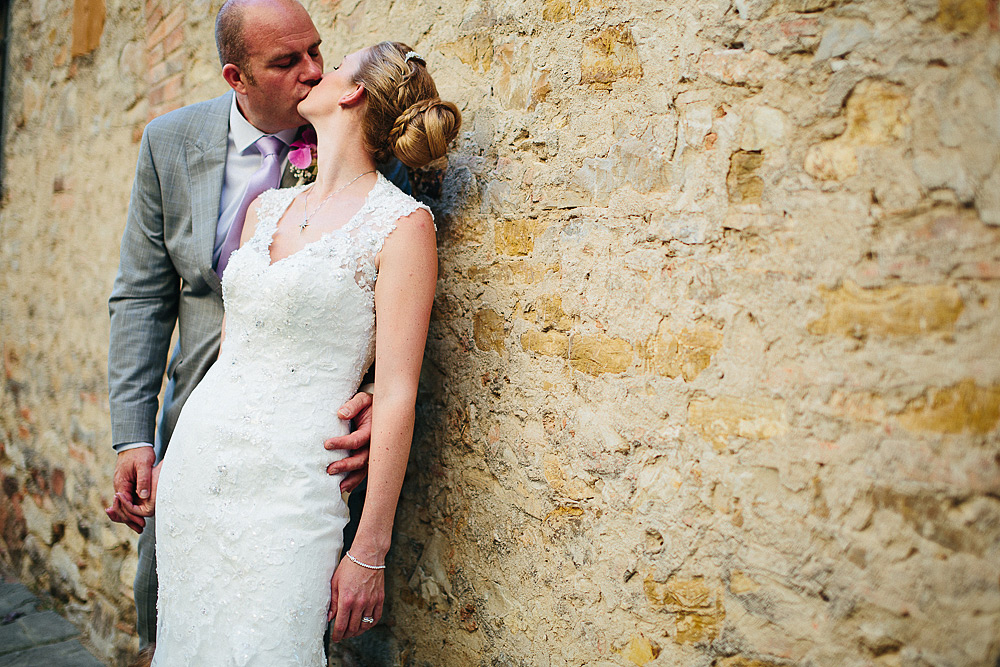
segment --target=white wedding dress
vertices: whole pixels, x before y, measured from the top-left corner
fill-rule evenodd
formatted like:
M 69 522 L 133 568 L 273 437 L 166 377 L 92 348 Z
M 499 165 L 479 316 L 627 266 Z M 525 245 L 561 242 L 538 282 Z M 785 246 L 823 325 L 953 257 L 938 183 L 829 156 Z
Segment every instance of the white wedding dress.
M 354 394 L 374 355 L 375 325 L 374 302 L 375 256 L 399 219 L 423 206 L 379 175 L 362 208 L 347 224 L 272 265 L 268 250 L 279 219 L 302 187 L 270 191 L 262 195 L 258 226 L 253 237 L 231 257 L 223 283 L 227 333 L 218 359 L 188 399 L 177 424 L 160 473 L 156 506 L 156 555 L 159 584 L 155 667 L 325 666 L 323 638 L 330 595 L 330 580 L 339 559 L 348 512 L 339 490 L 342 476 L 329 476 L 324 468 L 341 453 L 324 450 L 324 439 L 349 432 L 349 423 L 338 419 L 336 409 Z

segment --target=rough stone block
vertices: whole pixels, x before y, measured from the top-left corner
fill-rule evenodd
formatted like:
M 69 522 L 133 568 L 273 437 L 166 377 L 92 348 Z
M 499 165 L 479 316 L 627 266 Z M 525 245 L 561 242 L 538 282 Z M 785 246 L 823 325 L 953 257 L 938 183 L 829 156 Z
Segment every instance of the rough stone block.
M 636 42 L 628 25 L 610 27 L 585 40 L 581 64 L 581 83 L 608 84 L 622 78 L 640 78 L 643 73 Z
M 74 0 L 72 35 L 72 45 L 71 56 L 76 57 L 89 53 L 99 46 L 104 27 L 106 13 L 105 0 Z
M 644 592 L 653 609 L 665 609 L 672 612 L 693 611 L 699 612 L 713 608 L 715 604 L 715 591 L 710 588 L 703 577 L 686 578 L 671 577 L 663 582 L 649 575 L 643 582 Z
M 852 51 L 858 46 L 872 39 L 873 35 L 871 27 L 863 21 L 851 20 L 839 20 L 831 24 L 825 31 L 821 42 L 815 54 L 815 60 L 823 60 L 844 55 Z
M 961 297 L 955 288 L 947 285 L 903 286 L 863 289 L 851 281 L 846 281 L 837 289 L 821 289 L 821 295 L 826 304 L 826 311 L 821 318 L 811 323 L 808 328 L 811 333 L 821 335 L 834 333 L 861 338 L 871 335 L 882 336 L 893 336 L 951 332 L 964 307 Z
M 699 59 L 698 66 L 701 73 L 713 80 L 728 85 L 742 85 L 760 88 L 766 82 L 780 77 L 784 71 L 781 61 L 761 50 L 745 51 L 741 49 L 731 49 L 730 50 L 704 52 Z
M 523 349 L 527 351 L 533 352 L 547 356 L 554 356 L 567 358 L 569 349 L 569 338 L 566 334 L 555 331 L 540 332 L 538 331 L 530 331 L 522 334 L 520 341 Z
M 623 339 L 601 336 L 574 336 L 571 342 L 570 351 L 570 364 L 575 369 L 596 376 L 606 373 L 621 373 L 631 368 L 633 361 L 633 349 L 631 344 Z
M 787 432 L 789 427 L 784 415 L 784 407 L 781 402 L 767 399 L 743 399 L 735 397 L 723 396 L 715 399 L 699 398 L 690 401 L 688 412 L 688 423 L 699 430 L 719 451 L 725 449 L 731 437 L 740 437 L 752 440 L 762 440 L 777 437 Z
M 492 309 L 482 309 L 473 315 L 474 338 L 477 348 L 484 351 L 491 351 L 502 353 L 505 347 L 504 340 L 506 336 L 505 329 L 505 318 Z
M 727 183 L 730 203 L 761 203 L 764 183 L 761 177 L 756 173 L 763 163 L 764 159 L 763 152 L 738 151 L 731 156 L 730 170 L 727 176 Z
M 671 378 L 682 377 L 689 382 L 698 376 L 711 362 L 713 356 L 722 347 L 723 333 L 713 326 L 699 324 L 691 328 L 682 328 L 675 332 L 670 330 L 668 319 L 661 320 L 656 336 L 647 344 L 644 355 L 654 372 Z
M 857 173 L 858 167 L 856 149 L 860 146 L 873 146 L 889 144 L 904 137 L 906 126 L 910 123 L 907 111 L 908 99 L 898 86 L 878 81 L 863 81 L 854 90 L 847 102 L 847 122 L 845 132 L 840 136 L 812 147 L 807 153 L 804 164 L 807 173 L 821 180 L 843 180 Z
M 779 663 L 749 658 L 741 656 L 731 656 L 720 660 L 716 663 L 717 667 L 784 667 L 784 663 Z
M 676 618 L 676 642 L 682 644 L 696 644 L 712 642 L 719 634 L 725 621 L 725 615 L 720 605 L 714 613 L 679 613 Z
M 990 20 L 990 0 L 940 0 L 937 22 L 945 30 L 967 34 L 973 32 L 982 25 L 987 25 Z
M 514 256 L 525 256 L 531 253 L 534 248 L 534 238 L 537 227 L 537 220 L 506 220 L 496 223 L 495 242 L 498 254 Z
M 452 42 L 446 42 L 437 48 L 445 56 L 457 57 L 464 64 L 480 72 L 489 72 L 493 62 L 493 39 L 489 33 L 476 33 L 462 37 Z
M 642 666 L 656 659 L 661 651 L 660 647 L 655 643 L 640 634 L 632 638 L 623 652 L 623 656 L 634 664 Z
M 759 19 L 768 14 L 772 15 L 787 12 L 797 12 L 801 13 L 817 11 L 834 5 L 838 0 L 735 0 L 734 5 L 742 19 Z
M 760 151 L 781 148 L 784 144 L 786 139 L 788 122 L 786 116 L 782 111 L 768 107 L 757 107 L 751 114 L 750 121 L 744 132 L 740 147 L 745 151 Z
M 1000 421 L 1000 384 L 985 387 L 977 385 L 972 379 L 967 379 L 953 386 L 929 390 L 925 395 L 910 402 L 898 416 L 899 422 L 907 429 L 918 431 L 929 431 L 950 434 L 970 433 L 983 435 L 994 431 Z
M 539 297 L 525 308 L 525 319 L 537 323 L 547 330 L 552 329 L 562 332 L 567 332 L 573 324 L 572 318 L 564 312 L 562 305 L 562 297 L 558 294 L 548 294 Z

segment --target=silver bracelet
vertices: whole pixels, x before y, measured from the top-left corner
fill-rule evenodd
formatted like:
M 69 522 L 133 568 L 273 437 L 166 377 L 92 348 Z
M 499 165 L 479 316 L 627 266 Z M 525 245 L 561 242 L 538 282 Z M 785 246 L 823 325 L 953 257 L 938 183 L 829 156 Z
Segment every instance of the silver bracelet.
M 357 559 L 347 550 L 346 554 L 349 559 L 354 563 L 364 568 L 374 570 L 382 570 L 386 569 L 386 565 L 370 565 L 362 562 Z

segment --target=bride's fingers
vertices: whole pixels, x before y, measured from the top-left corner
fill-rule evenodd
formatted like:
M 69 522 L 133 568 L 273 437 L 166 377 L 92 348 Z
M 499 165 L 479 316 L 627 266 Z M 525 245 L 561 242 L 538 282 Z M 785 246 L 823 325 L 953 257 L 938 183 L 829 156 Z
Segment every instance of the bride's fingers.
M 333 628 L 331 634 L 331 638 L 334 642 L 338 642 L 345 638 L 347 632 L 351 614 L 351 607 L 343 603 L 343 598 L 338 599 Z
M 353 637 L 359 635 L 362 630 L 362 625 L 363 607 L 359 605 L 355 605 L 351 610 L 350 620 L 348 624 L 348 628 L 347 637 Z

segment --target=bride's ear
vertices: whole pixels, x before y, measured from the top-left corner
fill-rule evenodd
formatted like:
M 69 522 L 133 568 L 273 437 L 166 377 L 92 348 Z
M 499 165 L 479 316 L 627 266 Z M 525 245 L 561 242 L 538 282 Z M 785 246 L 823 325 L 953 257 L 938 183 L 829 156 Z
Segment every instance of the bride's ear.
M 339 101 L 339 105 L 343 107 L 352 107 L 364 102 L 365 90 L 363 84 L 358 83 L 353 89 L 342 95 Z

